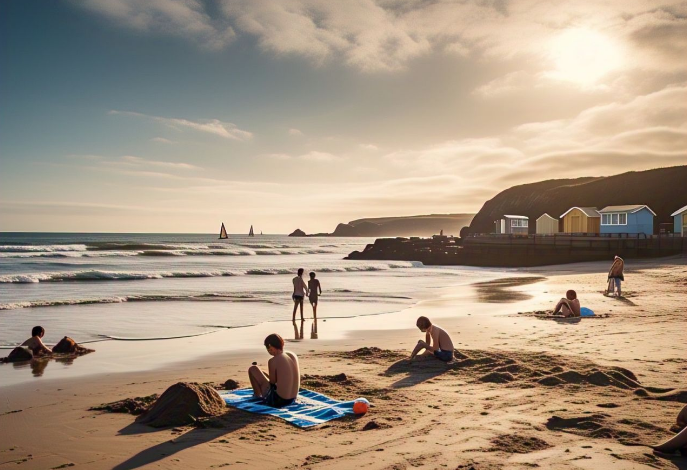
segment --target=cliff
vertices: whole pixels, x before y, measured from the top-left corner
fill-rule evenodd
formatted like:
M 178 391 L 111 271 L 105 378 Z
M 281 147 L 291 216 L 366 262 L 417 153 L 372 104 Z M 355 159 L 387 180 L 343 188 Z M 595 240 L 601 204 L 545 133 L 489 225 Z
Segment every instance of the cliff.
M 529 229 L 530 233 L 536 233 L 536 219 L 546 212 L 556 219 L 572 206 L 588 206 L 600 208 L 610 205 L 647 204 L 657 215 L 654 220 L 656 233 L 659 223 L 672 223 L 671 213 L 687 204 L 687 165 L 636 172 L 629 172 L 613 176 L 550 180 L 529 184 L 515 186 L 503 191 L 485 203 L 472 220 L 469 233 L 490 233 L 494 231 L 494 221 L 507 214 L 528 216 L 530 220 Z

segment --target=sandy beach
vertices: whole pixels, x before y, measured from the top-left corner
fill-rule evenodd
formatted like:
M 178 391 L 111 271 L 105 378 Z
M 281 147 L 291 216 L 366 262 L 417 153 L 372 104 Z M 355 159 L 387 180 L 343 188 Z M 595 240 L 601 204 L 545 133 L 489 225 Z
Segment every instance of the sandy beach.
M 229 329 L 207 335 L 163 341 L 94 343 L 95 353 L 76 360 L 71 365 L 51 364 L 53 377 L 2 385 L 0 408 L 0 468 L 41 469 L 66 468 L 108 469 L 167 468 L 341 468 L 400 469 L 410 468 L 509 469 L 518 468 L 593 469 L 687 468 L 686 459 L 653 456 L 650 446 L 672 435 L 670 429 L 687 399 L 685 345 L 687 309 L 687 259 L 674 258 L 650 261 L 628 260 L 623 300 L 602 296 L 608 263 L 585 263 L 506 272 L 501 279 L 469 285 L 438 287 L 428 299 L 393 313 L 350 318 L 319 320 L 316 333 L 310 319 L 294 330 L 290 322 L 267 322 L 241 329 Z M 289 340 L 286 347 L 299 355 L 303 375 L 302 386 L 340 399 L 367 398 L 375 405 L 368 415 L 335 420 L 305 432 L 280 420 L 227 408 L 218 427 L 155 429 L 133 423 L 132 415 L 89 411 L 90 407 L 126 398 L 160 393 L 178 381 L 220 384 L 231 378 L 248 387 L 246 371 L 252 360 L 264 367 L 268 358 L 261 345 L 262 337 L 275 330 Z M 422 335 L 413 325 L 419 315 L 426 315 L 451 333 L 458 353 L 449 365 L 427 357 L 410 364 L 403 360 Z M 543 319 L 534 312 L 550 309 L 569 287 L 576 290 L 583 306 L 593 309 L 599 318 L 568 320 Z M 30 369 L 3 365 L 5 377 L 31 373 Z M 156 368 L 131 371 L 145 357 Z M 117 362 L 116 372 L 98 373 L 98 367 Z M 87 374 L 58 373 L 83 367 Z

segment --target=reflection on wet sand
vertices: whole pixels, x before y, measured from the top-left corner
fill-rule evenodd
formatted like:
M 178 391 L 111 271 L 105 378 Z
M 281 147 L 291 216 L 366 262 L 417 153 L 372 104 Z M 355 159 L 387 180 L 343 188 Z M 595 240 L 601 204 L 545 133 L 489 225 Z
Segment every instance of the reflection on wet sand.
M 292 321 L 293 331 L 293 341 L 299 341 L 304 340 L 305 336 L 304 334 L 306 330 L 305 323 L 306 325 L 306 320 L 299 321 Z M 317 320 L 313 320 L 310 329 L 310 339 L 319 339 Z
M 300 324 L 300 331 L 299 329 L 296 321 L 292 322 L 294 330 L 294 338 L 296 341 L 304 339 L 303 330 L 304 332 L 304 325 L 305 321 L 301 319 Z
M 311 339 L 318 339 L 317 320 L 315 319 L 312 324 L 311 327 Z
M 68 366 L 73 364 L 78 355 L 69 355 L 67 356 L 54 356 L 50 357 L 48 356 L 31 359 L 30 361 L 25 361 L 12 363 L 14 369 L 25 369 L 30 368 L 33 376 L 36 377 L 41 377 L 45 372 L 45 370 L 50 362 L 55 361 Z
M 486 303 L 508 303 L 526 300 L 533 296 L 522 292 L 510 290 L 509 288 L 532 284 L 538 282 L 544 281 L 545 277 L 515 277 L 513 278 L 505 278 L 489 281 L 481 282 L 473 284 L 476 288 L 479 301 Z

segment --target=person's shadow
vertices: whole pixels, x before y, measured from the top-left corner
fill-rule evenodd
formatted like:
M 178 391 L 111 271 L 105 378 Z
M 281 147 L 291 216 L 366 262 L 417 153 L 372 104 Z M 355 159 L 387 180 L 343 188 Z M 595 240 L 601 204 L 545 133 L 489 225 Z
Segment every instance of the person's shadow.
M 406 359 L 402 359 L 390 365 L 384 373 L 386 375 L 391 375 L 406 374 L 405 376 L 391 385 L 392 388 L 403 388 L 416 385 L 436 377 L 456 368 L 455 358 L 452 362 L 446 363 L 428 354 L 416 356 L 412 362 Z
M 188 448 L 203 444 L 239 430 L 265 417 L 234 409 L 230 409 L 224 415 L 210 419 L 211 427 L 203 428 L 195 428 L 179 436 L 151 447 L 140 452 L 114 467 L 113 470 L 133 470 L 156 462 Z M 145 434 L 169 429 L 169 427 L 163 428 L 153 428 L 142 424 L 132 423 L 119 431 L 118 435 L 130 435 Z

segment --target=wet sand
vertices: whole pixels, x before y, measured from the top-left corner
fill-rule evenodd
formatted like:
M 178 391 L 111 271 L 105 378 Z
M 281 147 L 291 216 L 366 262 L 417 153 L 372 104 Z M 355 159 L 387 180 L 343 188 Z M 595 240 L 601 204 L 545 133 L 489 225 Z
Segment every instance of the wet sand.
M 2 387 L 0 407 L 0 468 L 119 468 L 364 468 L 385 469 L 424 468 L 494 469 L 529 468 L 687 468 L 684 459 L 655 457 L 648 446 L 668 438 L 676 416 L 687 400 L 684 348 L 687 290 L 687 266 L 683 258 L 653 262 L 628 262 L 624 300 L 602 297 L 608 263 L 587 263 L 504 273 L 501 281 L 438 289 L 434 298 L 397 313 L 357 318 L 320 320 L 314 337 L 311 319 L 293 329 L 291 322 L 263 324 L 243 330 L 228 330 L 207 336 L 131 345 L 124 354 L 120 342 L 95 344 L 96 353 L 78 359 L 68 368 L 87 370 L 89 375 L 68 375 Z M 299 354 L 306 387 L 340 398 L 368 397 L 375 406 L 366 416 L 344 418 L 305 432 L 277 419 L 228 409 L 216 428 L 185 427 L 157 430 L 133 423 L 134 416 L 88 410 L 93 406 L 126 398 L 158 394 L 177 381 L 222 383 L 231 377 L 247 387 L 246 370 L 253 360 L 264 367 L 268 358 L 255 338 L 276 330 L 290 340 L 287 347 Z M 428 357 L 409 364 L 403 358 L 422 335 L 413 325 L 418 315 L 427 315 L 450 332 L 458 352 L 453 362 L 445 364 Z M 549 309 L 571 287 L 576 289 L 582 304 L 605 316 L 571 323 L 542 320 L 526 313 Z M 190 360 L 183 362 L 170 358 L 170 349 L 189 352 Z M 97 375 L 97 368 L 117 362 L 119 372 Z M 240 352 L 221 352 L 225 342 L 247 347 Z M 30 369 L 13 369 L 14 373 L 30 373 Z

